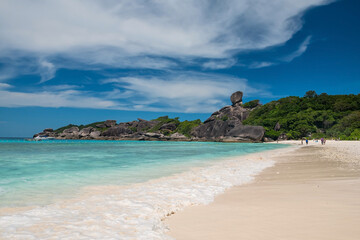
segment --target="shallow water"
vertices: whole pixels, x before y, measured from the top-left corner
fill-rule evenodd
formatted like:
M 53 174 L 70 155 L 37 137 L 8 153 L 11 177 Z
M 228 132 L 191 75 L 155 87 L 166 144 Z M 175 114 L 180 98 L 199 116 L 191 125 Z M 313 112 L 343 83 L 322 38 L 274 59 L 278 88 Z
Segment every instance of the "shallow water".
M 285 147 L 284 145 L 244 143 L 162 142 L 57 140 L 53 141 L 31 142 L 23 140 L 0 140 L 0 205 L 7 211 L 0 212 L 0 236 L 6 239 L 50 239 L 56 236 L 63 239 L 122 239 L 166 239 L 165 228 L 161 222 L 161 218 L 186 206 L 210 202 L 214 196 L 229 187 L 250 181 L 253 175 L 272 164 L 270 161 L 231 160 L 236 156 Z M 31 206 L 31 210 L 8 211 L 22 206 Z

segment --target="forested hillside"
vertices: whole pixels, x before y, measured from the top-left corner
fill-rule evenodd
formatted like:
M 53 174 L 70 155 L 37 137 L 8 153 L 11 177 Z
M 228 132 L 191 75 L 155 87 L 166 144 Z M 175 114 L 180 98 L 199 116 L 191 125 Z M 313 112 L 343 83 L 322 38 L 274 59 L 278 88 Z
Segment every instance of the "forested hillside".
M 291 96 L 267 103 L 254 109 L 249 116 L 243 123 L 247 125 L 258 125 L 263 126 L 266 130 L 265 136 L 275 140 L 280 137 L 284 137 L 290 139 L 298 139 L 304 137 L 321 138 L 319 137 L 338 138 L 345 140 L 351 140 L 360 139 L 360 94 L 356 95 L 329 95 L 325 93 L 317 95 L 315 91 L 308 91 L 304 97 L 295 97 Z

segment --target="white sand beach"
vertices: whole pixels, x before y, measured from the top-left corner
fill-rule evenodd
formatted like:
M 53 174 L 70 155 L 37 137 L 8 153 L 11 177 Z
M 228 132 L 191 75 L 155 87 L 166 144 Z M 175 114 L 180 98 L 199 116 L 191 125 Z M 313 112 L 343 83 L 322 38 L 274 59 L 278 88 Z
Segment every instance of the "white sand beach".
M 308 145 L 303 145 L 292 152 L 287 152 L 272 158 L 276 161 L 276 165 L 263 171 L 252 183 L 235 187 L 216 197 L 214 202 L 204 205 L 190 207 L 167 218 L 165 222 L 170 230 L 167 234 L 179 240 L 224 239 L 243 239 L 247 240 L 276 239 L 310 239 L 323 240 L 340 239 L 354 240 L 360 239 L 360 142 L 328 141 L 323 145 L 318 142 L 310 141 Z M 300 141 L 287 141 L 282 143 L 300 144 Z

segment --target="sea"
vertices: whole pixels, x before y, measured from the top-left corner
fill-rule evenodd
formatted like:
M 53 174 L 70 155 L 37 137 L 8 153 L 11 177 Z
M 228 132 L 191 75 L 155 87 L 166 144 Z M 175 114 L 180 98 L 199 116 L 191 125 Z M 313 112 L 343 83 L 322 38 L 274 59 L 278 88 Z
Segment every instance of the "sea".
M 192 205 L 207 204 L 213 201 L 214 197 L 232 186 L 248 183 L 262 170 L 273 165 L 273 160 L 263 158 L 256 160 L 246 157 L 250 154 L 288 147 L 282 144 L 197 142 L 126 141 L 76 140 L 58 140 L 30 141 L 26 139 L 4 139 L 0 140 L 0 239 L 157 239 L 171 239 L 166 233 L 168 229 L 163 222 L 165 217 Z

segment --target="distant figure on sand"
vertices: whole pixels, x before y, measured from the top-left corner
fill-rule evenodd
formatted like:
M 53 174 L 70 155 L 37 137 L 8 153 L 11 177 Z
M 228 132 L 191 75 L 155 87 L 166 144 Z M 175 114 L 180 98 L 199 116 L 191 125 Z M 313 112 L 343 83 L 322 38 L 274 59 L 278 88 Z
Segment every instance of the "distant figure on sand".
M 324 144 L 323 142 L 324 146 L 326 143 L 326 139 L 324 139 Z
M 321 138 L 321 144 L 324 145 L 324 138 Z
M 303 145 L 303 139 L 301 139 L 301 145 Z
M 306 145 L 308 145 L 308 139 L 306 139 Z

